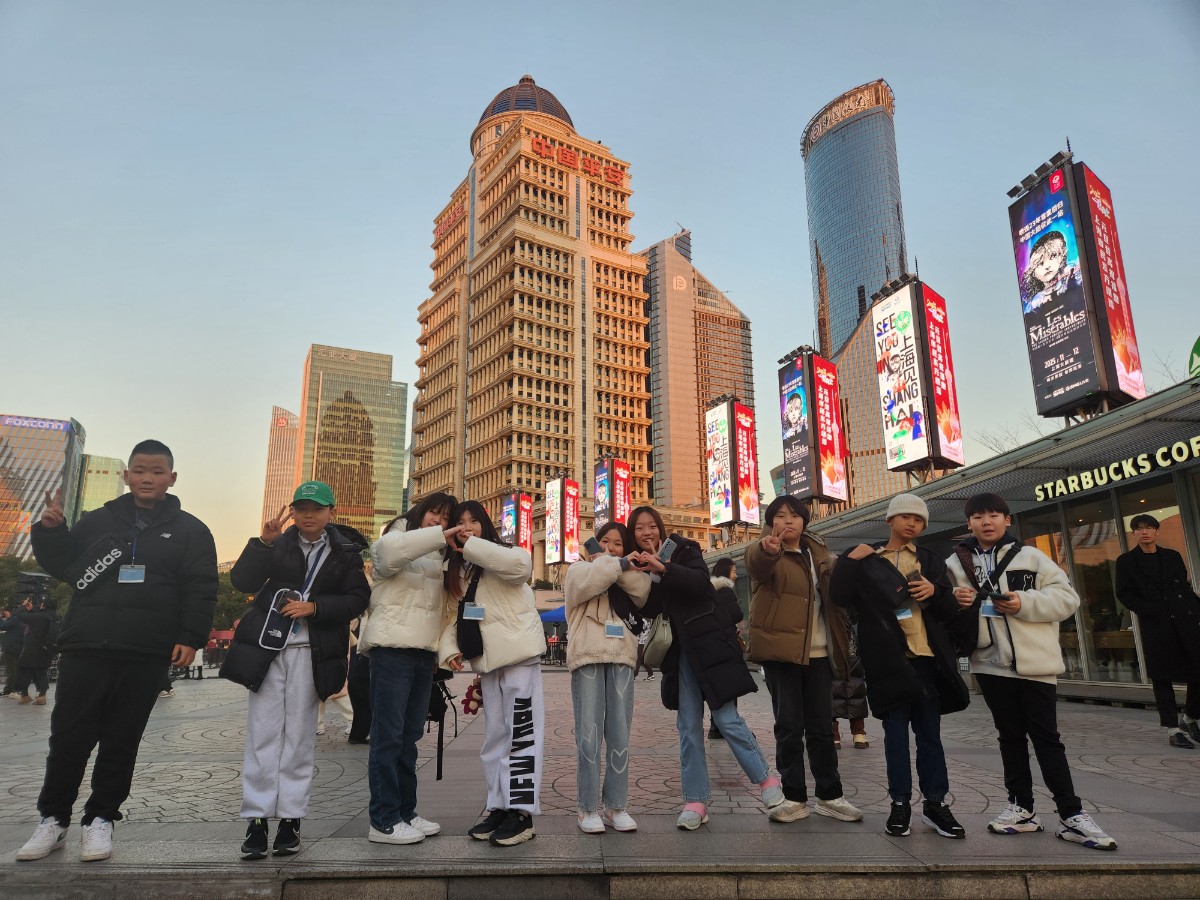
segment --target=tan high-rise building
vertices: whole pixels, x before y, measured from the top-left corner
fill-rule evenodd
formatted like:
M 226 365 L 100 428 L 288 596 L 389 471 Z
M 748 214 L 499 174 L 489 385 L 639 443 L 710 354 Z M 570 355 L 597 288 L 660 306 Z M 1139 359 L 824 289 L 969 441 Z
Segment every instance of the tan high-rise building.
M 647 279 L 651 375 L 651 392 L 653 495 L 656 504 L 682 507 L 707 504 L 707 464 L 705 458 L 705 414 L 715 397 L 732 394 L 748 407 L 754 408 L 753 366 L 750 321 L 738 308 L 692 265 L 691 232 L 684 230 L 638 254 L 647 262 Z
M 262 517 L 261 521 L 265 522 L 277 515 L 281 508 L 290 504 L 296 485 L 297 449 L 299 429 L 299 417 L 282 407 L 273 406 L 268 437 L 268 448 Z
M 630 166 L 604 145 L 577 135 L 569 114 L 552 94 L 526 76 L 489 102 L 471 136 L 472 165 L 434 222 L 431 296 L 419 306 L 419 376 L 413 414 L 412 501 L 439 489 L 481 501 L 496 513 L 501 495 L 515 489 L 542 499 L 544 483 L 560 473 L 579 481 L 586 497 L 591 495 L 594 463 L 609 452 L 629 461 L 634 502 L 649 497 L 650 466 L 644 261 L 630 253 Z

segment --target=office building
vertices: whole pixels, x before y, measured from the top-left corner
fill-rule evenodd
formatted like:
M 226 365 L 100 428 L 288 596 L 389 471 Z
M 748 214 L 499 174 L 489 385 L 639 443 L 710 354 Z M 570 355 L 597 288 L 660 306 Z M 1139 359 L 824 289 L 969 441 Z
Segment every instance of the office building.
M 285 409 L 274 405 L 272 410 L 268 436 L 268 447 L 261 522 L 265 522 L 277 515 L 282 507 L 289 505 L 296 486 L 297 450 L 299 430 L 299 416 Z
M 31 524 L 40 518 L 45 508 L 45 496 L 61 490 L 65 517 L 70 525 L 77 521 L 85 430 L 75 419 L 61 420 L 15 415 L 0 415 L 0 556 L 15 556 L 26 559 L 32 556 L 29 533 Z
M 407 415 L 407 384 L 392 381 L 392 357 L 388 355 L 314 344 L 305 360 L 303 389 L 297 432 L 296 468 L 292 486 L 315 478 L 332 486 L 337 502 L 337 521 L 360 530 L 368 539 L 376 538 L 385 524 L 400 514 L 403 485 L 404 443 Z
M 672 506 L 706 505 L 708 477 L 705 455 L 705 413 L 717 396 L 734 395 L 746 406 L 754 408 L 750 320 L 692 264 L 691 234 L 687 229 L 637 254 L 646 261 L 650 354 L 652 496 L 657 504 Z
M 577 135 L 570 115 L 555 97 L 526 75 L 487 104 L 469 142 L 473 161 L 434 222 L 431 295 L 419 306 L 419 375 L 414 406 L 412 501 L 439 490 L 477 499 L 495 511 L 503 494 L 523 491 L 541 502 L 545 482 L 563 474 L 577 480 L 590 497 L 594 462 L 608 452 L 629 460 L 634 503 L 648 498 L 650 485 L 649 403 L 644 279 L 646 262 L 630 253 L 630 166 L 603 144 Z
M 127 461 L 117 458 L 84 454 L 82 459 L 83 473 L 80 483 L 78 500 L 76 508 L 78 516 L 101 507 L 106 503 L 122 495 L 126 489 L 123 477 Z
M 870 306 L 869 298 L 885 284 L 908 270 L 894 126 L 894 97 L 886 81 L 880 80 L 851 89 L 829 103 L 808 122 L 802 137 L 817 341 L 821 355 L 836 362 L 843 346 Z

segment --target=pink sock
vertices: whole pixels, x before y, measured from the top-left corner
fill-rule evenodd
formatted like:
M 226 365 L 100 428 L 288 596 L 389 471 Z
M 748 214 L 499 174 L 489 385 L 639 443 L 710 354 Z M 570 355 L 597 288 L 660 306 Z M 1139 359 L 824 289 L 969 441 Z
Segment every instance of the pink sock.
M 692 811 L 701 816 L 706 815 L 706 807 L 705 803 L 691 802 L 685 805 L 684 811 Z
M 781 787 L 781 782 L 779 778 L 775 776 L 770 776 L 763 781 L 759 783 L 760 790 L 764 791 L 773 787 Z

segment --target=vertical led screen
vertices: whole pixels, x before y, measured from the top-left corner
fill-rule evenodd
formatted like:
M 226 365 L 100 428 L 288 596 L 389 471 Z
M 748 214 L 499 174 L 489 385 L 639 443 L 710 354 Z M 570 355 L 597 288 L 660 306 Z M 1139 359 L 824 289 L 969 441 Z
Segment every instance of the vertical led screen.
M 809 386 L 806 382 L 806 356 L 801 355 L 785 364 L 778 373 L 784 468 L 784 493 L 806 499 L 814 494 L 811 436 L 809 425 Z
M 945 300 L 928 286 L 921 284 L 925 313 L 925 337 L 928 351 L 929 379 L 933 403 L 934 422 L 930 429 L 934 457 L 943 463 L 950 463 L 961 466 L 965 461 L 948 325 L 948 318 Z
M 515 546 L 518 542 L 518 520 L 517 516 L 518 494 L 505 494 L 501 499 L 501 522 L 499 532 L 501 541 Z
M 611 498 L 614 520 L 621 523 L 625 523 L 632 508 L 629 462 L 619 459 L 613 459 L 611 469 Z
M 545 502 L 545 564 L 554 564 L 563 562 L 563 522 L 562 518 L 563 486 L 562 479 L 556 479 L 546 483 L 544 490 Z
M 732 405 L 736 454 L 737 490 L 736 494 L 737 502 L 736 520 L 743 524 L 758 525 L 760 521 L 755 423 L 753 410 L 735 401 Z
M 580 544 L 579 536 L 580 530 L 579 501 L 580 491 L 578 482 L 568 479 L 563 482 L 563 507 L 562 518 L 563 540 L 563 561 L 569 564 L 580 560 L 579 548 Z
M 889 470 L 905 470 L 928 458 L 930 453 L 927 431 L 928 425 L 924 420 L 923 345 L 914 308 L 914 286 L 909 284 L 877 303 L 872 310 L 883 434 L 886 450 L 886 464 Z
M 729 404 L 723 403 L 707 412 L 705 418 L 705 451 L 709 488 L 710 521 L 713 526 L 729 525 L 734 519 L 731 466 L 732 467 L 730 435 Z
M 1026 337 L 1038 414 L 1053 415 L 1102 388 L 1088 320 L 1088 309 L 1067 169 L 1058 169 L 1011 205 L 1009 211 Z
M 594 528 L 596 532 L 611 520 L 612 502 L 612 468 L 609 460 L 605 459 L 596 464 L 594 472 Z
M 532 554 L 533 516 L 533 504 L 531 496 L 526 494 L 519 494 L 518 545 Z
M 845 502 L 849 498 L 845 459 L 845 449 L 846 445 L 841 417 L 837 370 L 834 364 L 818 356 L 812 355 L 812 379 L 814 398 L 816 434 L 817 438 L 816 446 L 820 479 L 819 495 L 824 499 Z
M 1101 331 L 1107 331 L 1105 353 L 1112 367 L 1109 388 L 1118 390 L 1132 399 L 1141 399 L 1147 394 L 1131 311 L 1126 276 L 1116 227 L 1111 195 L 1106 185 L 1083 163 L 1077 163 L 1077 172 L 1082 171 L 1083 191 L 1086 195 L 1091 228 L 1091 252 L 1094 276 L 1091 283 L 1095 294 L 1094 309 L 1100 310 L 1102 299 L 1104 314 L 1100 317 Z

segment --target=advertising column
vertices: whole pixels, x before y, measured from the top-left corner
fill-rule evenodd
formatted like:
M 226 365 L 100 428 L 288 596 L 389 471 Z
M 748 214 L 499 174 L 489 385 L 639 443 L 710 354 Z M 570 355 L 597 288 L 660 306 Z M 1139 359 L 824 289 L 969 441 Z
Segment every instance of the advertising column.
M 710 522 L 715 527 L 731 524 L 735 518 L 732 469 L 733 465 L 730 436 L 729 403 L 725 402 L 707 411 L 705 419 L 705 452 L 709 485 Z
M 519 494 L 518 539 L 516 544 L 532 554 L 533 540 L 533 504 L 531 496 L 526 494 Z
M 632 509 L 630 474 L 630 464 L 622 459 L 613 459 L 611 469 L 611 491 L 613 514 L 614 521 L 625 523 Z
M 563 493 L 563 479 L 556 479 L 546 483 L 544 488 L 545 504 L 545 541 L 546 545 L 545 562 L 549 565 L 563 562 L 563 522 L 562 515 Z
M 580 560 L 580 544 L 579 535 L 580 527 L 579 504 L 580 489 L 578 483 L 567 478 L 563 483 L 562 541 L 563 553 L 563 562 L 572 563 Z
M 737 522 L 748 525 L 758 525 L 760 521 L 758 482 L 758 469 L 754 415 L 751 409 L 738 402 L 732 402 L 736 455 L 737 487 Z
M 594 472 L 594 529 L 596 533 L 611 520 L 611 468 L 609 459 L 604 459 L 596 464 Z
M 914 305 L 915 285 L 907 284 L 872 307 L 873 324 L 879 386 L 880 410 L 888 470 L 900 471 L 912 468 L 929 458 L 930 450 L 925 410 L 923 375 L 923 346 Z
M 809 387 L 806 371 L 807 355 L 801 355 L 783 365 L 778 374 L 784 469 L 784 489 L 786 494 L 806 499 L 814 495 L 812 440 L 810 429 Z
M 925 284 L 921 284 L 925 310 L 925 332 L 928 352 L 929 382 L 932 388 L 934 423 L 930 430 L 933 447 L 933 456 L 944 466 L 962 466 L 965 460 L 948 324 L 948 316 L 945 300 Z
M 819 459 L 820 487 L 819 494 L 824 499 L 845 502 L 849 500 L 848 481 L 846 476 L 845 453 L 846 443 L 841 418 L 837 368 L 832 363 L 814 354 L 812 359 L 817 429 L 817 448 Z

